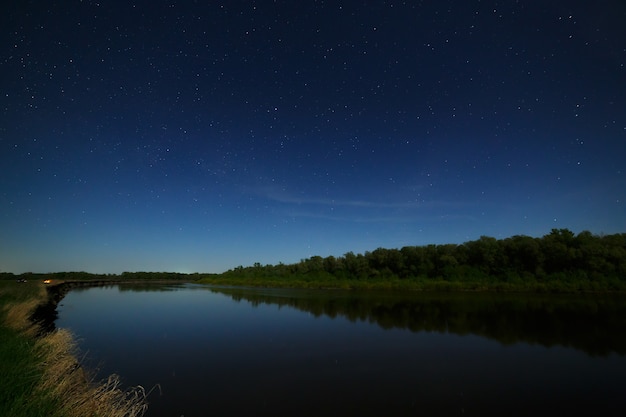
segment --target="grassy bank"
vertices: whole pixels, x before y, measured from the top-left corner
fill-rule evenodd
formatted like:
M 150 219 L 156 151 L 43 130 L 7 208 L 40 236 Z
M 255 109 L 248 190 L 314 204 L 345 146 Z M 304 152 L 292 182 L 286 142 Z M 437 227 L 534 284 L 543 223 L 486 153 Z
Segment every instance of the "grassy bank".
M 412 280 L 399 280 L 395 279 L 383 280 L 328 279 L 319 279 L 312 277 L 305 278 L 284 276 L 280 277 L 261 277 L 239 276 L 231 275 L 205 277 L 196 282 L 201 283 L 215 285 L 253 287 L 282 288 L 323 289 L 368 290 L 445 290 L 481 289 L 476 287 L 468 288 L 462 288 L 452 283 L 440 281 L 432 281 L 428 282 Z
M 120 389 L 119 377 L 113 376 L 104 381 L 94 382 L 75 357 L 76 347 L 71 334 L 65 330 L 56 330 L 48 334 L 38 335 L 40 329 L 30 321 L 30 317 L 36 306 L 47 301 L 47 293 L 43 284 L 36 282 L 19 283 L 14 281 L 0 281 L 0 368 L 2 372 L 0 380 L 0 415 L 16 417 L 82 417 L 86 416 L 101 417 L 132 417 L 142 415 L 146 407 L 145 396 L 141 387 L 125 392 Z
M 318 278 L 314 276 L 305 278 L 301 276 L 263 276 L 239 275 L 232 273 L 217 276 L 204 277 L 196 282 L 205 284 L 231 286 L 282 288 L 329 289 L 364 290 L 432 291 L 486 291 L 547 293 L 614 292 L 624 292 L 624 286 L 608 285 L 604 282 L 596 283 L 581 282 L 574 280 L 568 282 L 562 281 L 513 280 L 507 281 L 494 279 L 486 280 L 469 281 L 422 278 L 400 279 L 396 278 L 378 279 L 340 279 L 324 277 Z

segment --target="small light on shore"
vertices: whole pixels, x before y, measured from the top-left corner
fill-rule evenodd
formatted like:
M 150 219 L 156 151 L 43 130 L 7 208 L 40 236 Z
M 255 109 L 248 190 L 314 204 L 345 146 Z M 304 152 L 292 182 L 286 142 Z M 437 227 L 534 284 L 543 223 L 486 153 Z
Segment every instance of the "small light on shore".
M 45 284 L 50 284 L 51 282 L 51 280 L 49 279 L 47 279 L 42 282 Z

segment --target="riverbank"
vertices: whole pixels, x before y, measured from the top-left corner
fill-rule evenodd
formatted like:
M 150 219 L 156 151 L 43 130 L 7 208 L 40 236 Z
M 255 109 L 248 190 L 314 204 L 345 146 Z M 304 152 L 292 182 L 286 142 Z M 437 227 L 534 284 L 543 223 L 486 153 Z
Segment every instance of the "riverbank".
M 63 296 L 65 286 L 47 287 L 40 282 L 0 281 L 0 361 L 3 371 L 3 377 L 0 381 L 0 415 L 16 417 L 81 417 L 85 416 L 104 417 L 134 417 L 143 415 L 147 407 L 145 392 L 141 386 L 127 391 L 121 389 L 119 377 L 113 375 L 103 381 L 94 381 L 76 357 L 76 344 L 69 331 L 61 329 L 52 330 L 34 322 L 33 317 L 37 311 L 51 311 Z
M 626 284 L 617 285 L 612 282 L 608 283 L 601 282 L 561 281 L 513 280 L 509 281 L 494 279 L 478 281 L 446 280 L 442 279 L 420 278 L 400 279 L 396 278 L 380 279 L 338 279 L 326 277 L 278 276 L 248 276 L 232 273 L 202 278 L 194 282 L 211 285 L 249 287 L 278 288 L 327 289 L 378 291 L 425 291 L 448 292 L 508 292 L 531 293 L 559 293 L 563 294 L 584 293 L 626 293 Z

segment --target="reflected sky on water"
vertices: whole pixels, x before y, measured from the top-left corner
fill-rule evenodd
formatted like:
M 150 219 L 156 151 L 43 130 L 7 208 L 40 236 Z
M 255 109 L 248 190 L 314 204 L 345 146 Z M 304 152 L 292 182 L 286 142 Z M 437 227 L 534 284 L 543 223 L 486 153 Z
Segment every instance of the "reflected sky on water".
M 196 285 L 157 287 L 100 287 L 71 291 L 61 303 L 56 325 L 74 331 L 87 366 L 98 370 L 101 377 L 118 372 L 127 386 L 156 387 L 149 396 L 151 405 L 146 416 L 263 415 L 271 416 L 368 415 L 563 415 L 619 415 L 626 407 L 626 358 L 624 354 L 624 302 L 616 297 L 530 296 L 494 294 L 408 294 L 226 288 L 212 288 Z

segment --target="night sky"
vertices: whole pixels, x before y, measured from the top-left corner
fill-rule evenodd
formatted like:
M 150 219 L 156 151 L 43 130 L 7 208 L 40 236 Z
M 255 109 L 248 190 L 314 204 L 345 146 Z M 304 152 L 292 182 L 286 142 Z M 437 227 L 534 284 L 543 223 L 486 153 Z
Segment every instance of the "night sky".
M 325 256 L 403 246 L 466 242 L 484 235 L 502 238 L 520 234 L 540 237 L 556 228 L 602 233 L 626 232 L 626 8 L 624 1 L 256 1 L 68 1 L 11 1 L 2 5 L 0 73 L 0 271 L 25 272 L 84 271 L 102 273 L 134 271 L 220 272 L 238 265 L 292 263 L 314 255 Z

